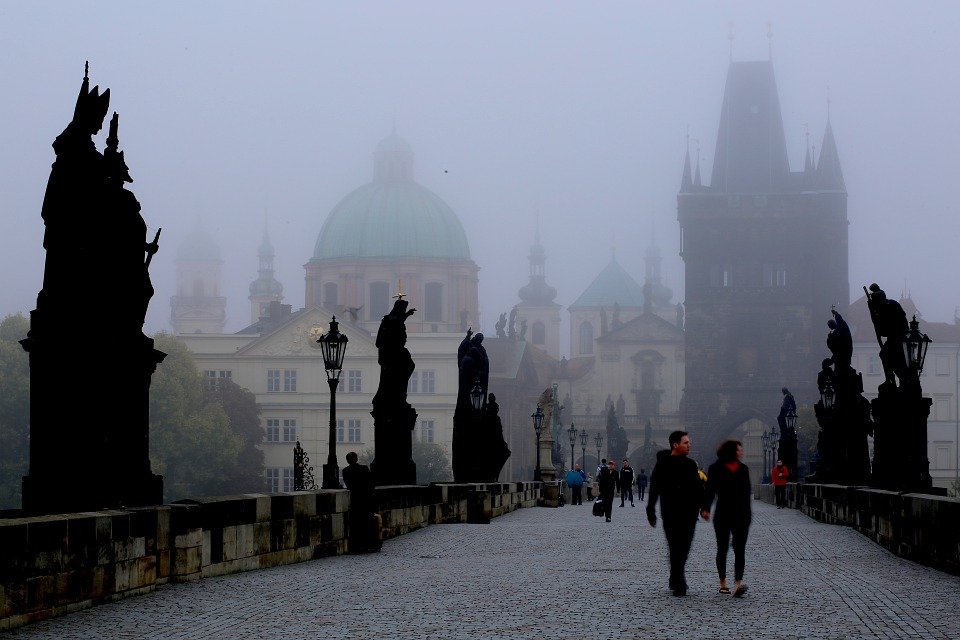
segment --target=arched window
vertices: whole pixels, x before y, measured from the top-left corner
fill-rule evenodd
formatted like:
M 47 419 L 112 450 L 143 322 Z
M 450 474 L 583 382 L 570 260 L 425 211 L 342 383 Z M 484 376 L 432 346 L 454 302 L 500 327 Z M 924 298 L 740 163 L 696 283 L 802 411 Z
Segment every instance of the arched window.
M 334 282 L 328 282 L 323 285 L 323 306 L 329 309 L 335 309 L 338 304 L 338 284 Z
M 579 353 L 582 355 L 589 355 L 593 354 L 594 330 L 593 325 L 588 321 L 584 321 L 579 328 Z
M 425 299 L 424 320 L 427 322 L 438 322 L 442 321 L 443 297 L 443 284 L 434 282 L 425 284 Z
M 193 282 L 193 297 L 204 297 L 204 289 L 203 280 L 199 278 L 195 278 Z
M 368 319 L 373 320 L 379 320 L 389 312 L 389 285 L 385 282 L 372 282 L 369 288 L 370 297 L 369 306 L 369 314 Z
M 538 345 L 545 345 L 545 327 L 544 323 L 540 321 L 535 321 L 532 327 L 532 340 L 533 344 Z

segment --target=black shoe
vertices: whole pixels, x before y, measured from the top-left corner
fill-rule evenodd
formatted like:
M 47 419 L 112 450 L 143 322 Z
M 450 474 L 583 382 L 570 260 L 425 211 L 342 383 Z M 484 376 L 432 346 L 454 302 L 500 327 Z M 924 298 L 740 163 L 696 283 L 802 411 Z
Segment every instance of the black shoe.
M 622 504 L 618 506 L 621 508 L 624 507 L 624 504 Z
M 672 590 L 675 597 L 683 597 L 687 595 L 687 586 L 682 586 Z
M 631 507 L 635 507 L 635 504 L 633 503 L 631 503 Z

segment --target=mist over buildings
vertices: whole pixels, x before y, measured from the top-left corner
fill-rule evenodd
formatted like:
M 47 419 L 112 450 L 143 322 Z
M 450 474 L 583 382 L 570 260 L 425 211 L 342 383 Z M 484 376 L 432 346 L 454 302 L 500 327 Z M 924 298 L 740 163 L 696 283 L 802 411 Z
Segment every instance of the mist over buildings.
M 547 254 L 546 276 L 564 306 L 571 304 L 609 261 L 612 253 L 628 272 L 642 282 L 644 250 L 654 239 L 661 249 L 666 284 L 684 301 L 676 205 L 686 144 L 709 184 L 727 64 L 733 60 L 774 60 L 791 168 L 802 168 L 807 144 L 819 147 L 829 112 L 849 197 L 850 296 L 874 280 L 892 294 L 908 292 L 928 320 L 951 321 L 960 299 L 956 270 L 960 233 L 954 189 L 960 96 L 955 79 L 960 7 L 948 1 L 896 6 L 868 2 L 775 4 L 763 2 L 604 3 L 262 3 L 205 2 L 197 5 L 51 2 L 0 5 L 0 67 L 6 88 L 0 111 L 4 132 L 1 152 L 0 314 L 32 310 L 43 274 L 41 206 L 56 137 L 69 121 L 87 59 L 92 83 L 112 90 L 111 110 L 120 113 L 120 140 L 151 235 L 162 226 L 161 249 L 150 266 L 156 292 L 148 313 L 147 334 L 168 329 L 177 247 L 199 222 L 221 246 L 229 332 L 249 324 L 248 284 L 257 277 L 257 248 L 266 227 L 276 250 L 276 277 L 284 286 L 285 302 L 298 309 L 304 302 L 304 270 L 327 214 L 347 193 L 373 179 L 373 148 L 394 129 L 414 149 L 414 178 L 452 206 L 468 234 L 472 259 L 480 266 L 481 331 L 491 332 L 499 314 L 512 308 L 528 275 L 527 255 L 537 229 Z M 110 273 L 89 284 L 91 306 L 78 314 L 110 311 Z

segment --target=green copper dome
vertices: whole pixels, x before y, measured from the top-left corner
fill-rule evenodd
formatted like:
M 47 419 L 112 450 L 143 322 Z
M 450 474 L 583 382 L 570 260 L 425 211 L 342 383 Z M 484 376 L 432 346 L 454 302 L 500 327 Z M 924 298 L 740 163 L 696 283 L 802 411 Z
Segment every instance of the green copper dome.
M 414 258 L 460 260 L 470 260 L 469 248 L 464 230 L 455 213 L 440 197 L 412 180 L 412 153 L 408 144 L 393 133 L 378 145 L 375 155 L 375 176 L 373 181 L 354 190 L 336 205 L 327 218 L 316 242 L 313 259 L 362 258 Z

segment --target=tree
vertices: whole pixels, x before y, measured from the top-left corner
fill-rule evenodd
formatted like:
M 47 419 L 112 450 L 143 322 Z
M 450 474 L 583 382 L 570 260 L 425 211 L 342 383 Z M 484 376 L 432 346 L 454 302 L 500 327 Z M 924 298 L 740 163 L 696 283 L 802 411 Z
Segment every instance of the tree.
M 239 493 L 262 492 L 266 490 L 264 474 L 264 452 L 258 447 L 264 441 L 264 431 L 260 418 L 260 408 L 253 393 L 230 380 L 231 379 L 217 379 L 217 385 L 209 391 L 222 406 L 227 415 L 231 431 L 241 439 L 241 448 L 237 455 L 236 463 L 228 473 L 225 479 L 231 493 Z
M 29 463 L 29 357 L 18 341 L 25 338 L 29 329 L 29 320 L 19 313 L 4 318 L 0 325 L 0 509 L 19 509 L 22 503 L 21 492 L 22 477 L 28 473 Z
M 417 469 L 417 484 L 428 484 L 436 482 L 452 482 L 453 478 L 452 467 L 444 449 L 438 444 L 421 442 L 414 440 L 412 444 L 412 456 Z M 375 451 L 371 446 L 358 452 L 358 463 L 369 466 L 374 459 Z
M 244 447 L 244 438 L 231 430 L 230 419 L 217 394 L 209 392 L 192 356 L 186 347 L 169 334 L 162 333 L 155 336 L 155 347 L 168 354 L 153 376 L 150 398 L 150 422 L 151 458 L 154 472 L 164 475 L 164 494 L 167 501 L 191 497 L 229 494 L 234 492 L 233 482 L 237 472 L 238 459 Z

